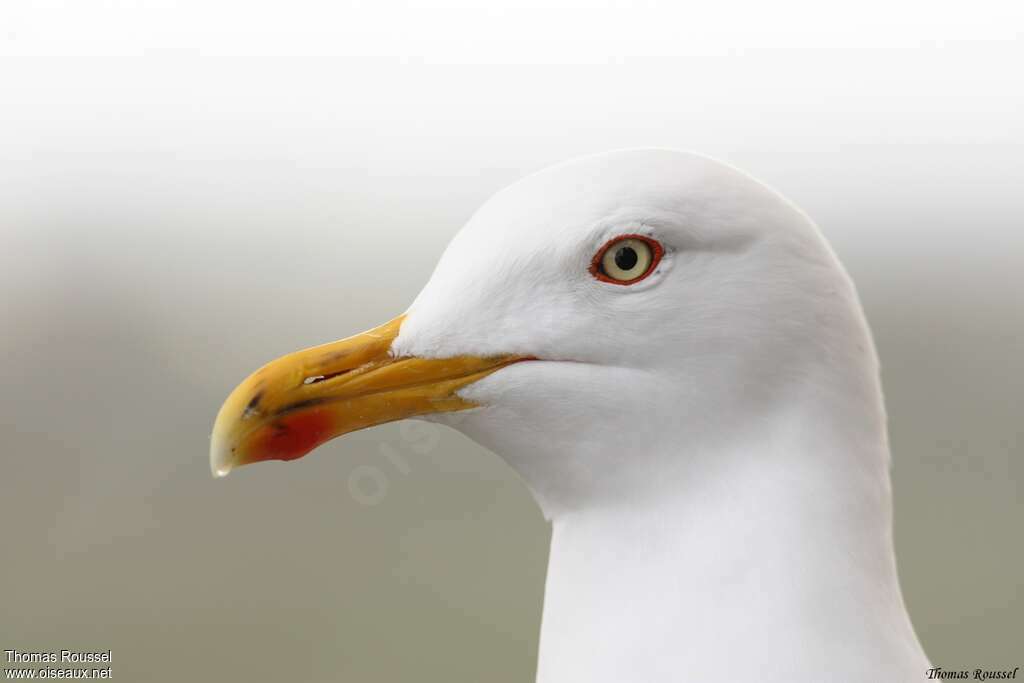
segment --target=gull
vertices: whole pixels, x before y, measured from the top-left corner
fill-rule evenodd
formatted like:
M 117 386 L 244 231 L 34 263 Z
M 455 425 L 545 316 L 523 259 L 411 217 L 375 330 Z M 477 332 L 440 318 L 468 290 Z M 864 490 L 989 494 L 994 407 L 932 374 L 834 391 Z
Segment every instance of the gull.
M 772 189 L 724 163 L 697 154 L 660 149 L 614 151 L 572 160 L 527 176 L 488 199 L 451 241 L 427 284 L 404 314 L 368 332 L 284 356 L 256 371 L 230 394 L 215 420 L 210 461 L 216 477 L 253 461 L 297 459 L 338 435 L 398 419 L 419 418 L 448 424 L 504 458 L 530 489 L 552 528 L 537 670 L 539 683 L 818 682 L 920 681 L 930 667 L 903 603 L 894 553 L 889 452 L 877 354 L 854 284 L 809 216 Z

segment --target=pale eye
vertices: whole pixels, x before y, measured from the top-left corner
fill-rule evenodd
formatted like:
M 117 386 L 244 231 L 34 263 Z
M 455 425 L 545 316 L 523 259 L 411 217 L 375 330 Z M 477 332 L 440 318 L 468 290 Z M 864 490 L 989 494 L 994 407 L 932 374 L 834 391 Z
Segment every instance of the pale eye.
M 632 284 L 644 278 L 652 272 L 663 252 L 661 245 L 656 241 L 648 237 L 636 235 L 628 235 L 613 239 L 601 248 L 593 259 L 591 273 L 600 280 L 617 284 Z

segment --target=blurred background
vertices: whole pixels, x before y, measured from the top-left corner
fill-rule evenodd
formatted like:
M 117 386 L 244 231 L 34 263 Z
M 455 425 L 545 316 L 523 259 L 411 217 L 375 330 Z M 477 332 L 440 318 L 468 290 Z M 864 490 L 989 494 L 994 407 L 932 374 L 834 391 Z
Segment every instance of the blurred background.
M 893 445 L 897 551 L 905 597 L 932 663 L 948 669 L 1023 665 L 1024 274 L 1024 47 L 1020 3 L 807 3 L 714 3 L 692 8 L 670 2 L 309 3 L 52 0 L 4 3 L 0 11 L 0 650 L 112 649 L 115 680 L 531 682 L 534 670 L 549 530 L 527 491 L 499 458 L 447 429 L 416 423 L 387 425 L 333 442 L 297 464 L 265 464 L 214 482 L 207 467 L 208 434 L 221 400 L 251 369 L 285 352 L 353 334 L 392 317 L 411 303 L 447 242 L 482 200 L 523 174 L 575 155 L 630 146 L 678 147 L 713 155 L 751 172 L 801 205 L 821 226 L 858 284 L 881 354 Z

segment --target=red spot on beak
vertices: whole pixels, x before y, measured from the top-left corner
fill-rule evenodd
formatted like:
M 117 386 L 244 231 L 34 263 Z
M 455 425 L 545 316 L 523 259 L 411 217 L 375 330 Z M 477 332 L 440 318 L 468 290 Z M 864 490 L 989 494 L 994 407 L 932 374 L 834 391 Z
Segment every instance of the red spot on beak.
M 247 449 L 248 453 L 242 456 L 247 463 L 273 459 L 286 461 L 300 458 L 331 438 L 331 428 L 333 421 L 329 412 L 324 407 L 315 407 L 289 414 L 277 419 L 254 434 Z

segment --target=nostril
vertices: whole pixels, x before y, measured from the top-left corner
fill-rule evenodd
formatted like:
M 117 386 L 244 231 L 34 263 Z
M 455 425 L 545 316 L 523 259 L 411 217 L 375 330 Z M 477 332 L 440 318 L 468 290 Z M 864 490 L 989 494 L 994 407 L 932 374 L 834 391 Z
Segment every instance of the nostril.
M 351 370 L 342 370 L 337 372 L 331 373 L 324 375 L 319 375 L 306 377 L 303 381 L 304 386 L 314 384 L 328 380 L 348 373 Z

